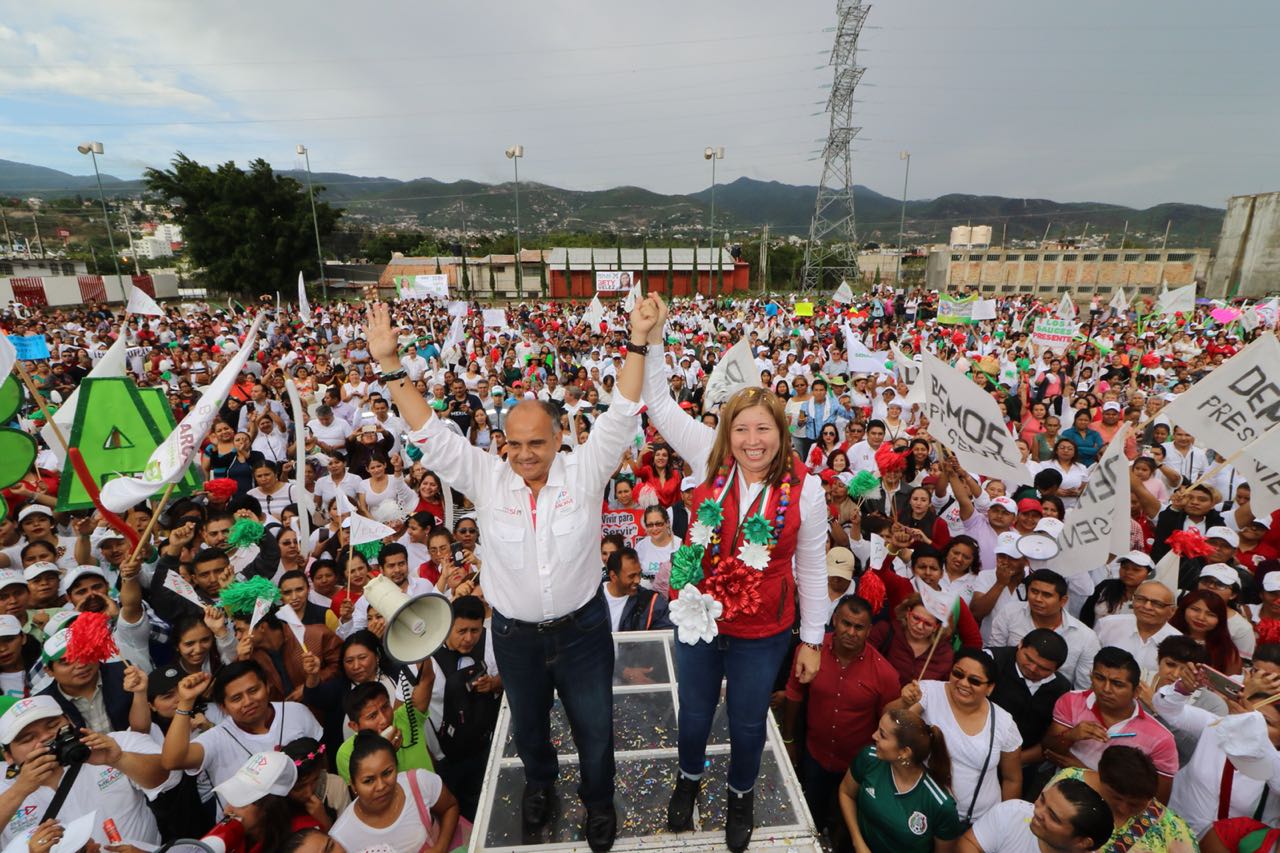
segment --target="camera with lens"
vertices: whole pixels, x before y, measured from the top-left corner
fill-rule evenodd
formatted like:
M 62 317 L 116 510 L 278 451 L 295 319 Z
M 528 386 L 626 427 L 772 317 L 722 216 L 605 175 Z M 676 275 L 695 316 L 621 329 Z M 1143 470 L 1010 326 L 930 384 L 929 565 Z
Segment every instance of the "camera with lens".
M 68 724 L 60 728 L 54 737 L 44 744 L 62 767 L 81 764 L 88 760 L 91 752 L 90 748 L 80 741 L 80 736 L 72 725 Z

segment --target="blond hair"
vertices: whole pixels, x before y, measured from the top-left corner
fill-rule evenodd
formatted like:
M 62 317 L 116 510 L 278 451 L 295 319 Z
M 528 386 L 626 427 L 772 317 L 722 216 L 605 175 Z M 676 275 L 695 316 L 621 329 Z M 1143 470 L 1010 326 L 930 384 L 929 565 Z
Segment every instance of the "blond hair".
M 708 458 L 706 477 L 704 484 L 709 487 L 713 484 L 721 467 L 731 458 L 731 432 L 735 419 L 749 408 L 761 407 L 770 415 L 779 433 L 780 447 L 765 476 L 765 483 L 771 486 L 779 484 L 792 466 L 793 451 L 791 447 L 789 427 L 782 400 L 770 390 L 760 387 L 749 387 L 736 392 L 725 404 L 721 410 L 714 443 Z

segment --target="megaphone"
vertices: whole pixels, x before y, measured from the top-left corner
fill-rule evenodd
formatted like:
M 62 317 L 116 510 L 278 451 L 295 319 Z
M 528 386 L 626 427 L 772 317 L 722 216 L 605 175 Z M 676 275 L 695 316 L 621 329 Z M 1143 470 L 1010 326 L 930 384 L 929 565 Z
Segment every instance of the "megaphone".
M 387 621 L 383 641 L 384 648 L 391 660 L 403 665 L 421 662 L 439 648 L 448 636 L 452 621 L 451 605 L 445 597 L 437 593 L 429 593 L 411 598 L 401 591 L 395 583 L 381 575 L 370 580 L 362 592 L 369 602 Z

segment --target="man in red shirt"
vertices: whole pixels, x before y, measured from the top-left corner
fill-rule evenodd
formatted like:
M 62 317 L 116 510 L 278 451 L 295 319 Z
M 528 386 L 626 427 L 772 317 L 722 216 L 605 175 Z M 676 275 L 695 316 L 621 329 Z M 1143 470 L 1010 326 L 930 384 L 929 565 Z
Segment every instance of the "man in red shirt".
M 1239 545 L 1236 552 L 1236 557 L 1240 564 L 1257 575 L 1260 562 L 1280 558 L 1280 552 L 1271 544 L 1264 541 L 1271 529 L 1272 523 L 1270 516 L 1260 518 L 1256 517 L 1250 522 L 1239 529 Z
M 822 645 L 819 673 L 810 684 L 800 684 L 793 665 L 786 689 L 783 735 L 791 761 L 797 766 L 811 814 L 820 830 L 841 818 L 834 806 L 835 794 L 855 755 L 871 741 L 886 705 L 896 699 L 900 692 L 898 673 L 878 651 L 867 644 L 872 618 L 871 606 L 863 599 L 853 594 L 842 599 L 832 615 L 833 632 L 827 634 Z M 807 695 L 806 734 L 803 751 L 796 739 L 799 717 Z

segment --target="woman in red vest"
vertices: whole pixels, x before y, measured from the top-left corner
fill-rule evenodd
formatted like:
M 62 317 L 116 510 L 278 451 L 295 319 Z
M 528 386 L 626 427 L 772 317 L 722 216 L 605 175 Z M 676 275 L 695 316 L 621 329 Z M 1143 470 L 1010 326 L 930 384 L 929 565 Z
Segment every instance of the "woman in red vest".
M 796 651 L 796 674 L 802 683 L 810 682 L 818 670 L 828 606 L 825 563 L 827 513 L 823 487 L 793 452 L 783 402 L 766 388 L 748 387 L 733 394 L 721 409 L 718 427 L 713 428 L 683 413 L 668 393 L 661 344 L 667 308 L 657 296 L 649 296 L 659 304 L 660 319 L 649 338 L 644 395 L 650 418 L 668 444 L 691 465 L 699 485 L 694 489 L 687 543 L 672 555 L 670 618 L 677 625 L 676 662 L 679 672 L 679 773 L 668 809 L 668 828 L 675 832 L 692 829 L 692 812 L 706 764 L 706 745 L 719 700 L 721 678 L 727 678 L 727 708 L 730 733 L 726 843 L 731 851 L 746 850 L 753 829 L 753 789 L 761 762 L 770 697 L 777 674 L 789 652 L 798 592 L 801 646 Z

